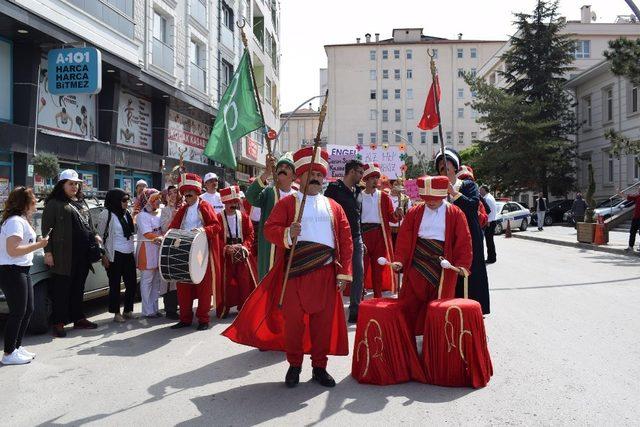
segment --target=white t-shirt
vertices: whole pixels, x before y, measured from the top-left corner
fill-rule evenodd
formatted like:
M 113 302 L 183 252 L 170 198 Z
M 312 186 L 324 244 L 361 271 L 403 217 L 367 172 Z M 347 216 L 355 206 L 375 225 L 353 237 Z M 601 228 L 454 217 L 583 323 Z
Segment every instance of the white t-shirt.
M 143 235 L 150 232 L 158 235 L 162 235 L 160 212 L 155 214 L 144 211 L 137 216 L 138 236 L 138 268 L 150 270 L 158 267 L 159 250 L 159 246 L 152 242 Z M 142 253 L 143 247 L 144 249 L 144 253 Z
M 123 229 L 121 224 L 118 218 L 115 214 L 111 213 L 112 217 L 111 220 L 114 224 L 113 229 L 116 235 L 112 236 L 113 240 L 113 246 L 114 250 L 123 254 L 130 254 L 134 252 L 134 242 L 133 238 L 126 239 L 124 235 Z
M 214 193 L 212 194 L 207 192 L 201 195 L 200 198 L 204 200 L 210 204 L 214 209 L 216 213 L 221 213 L 224 209 L 224 205 L 221 199 L 220 194 L 219 192 Z
M 425 205 L 423 216 L 419 228 L 418 236 L 423 239 L 431 239 L 443 241 L 445 240 L 446 219 L 446 210 L 447 204 L 443 203 L 438 209 L 434 210 Z
M 226 215 L 228 226 L 228 230 L 226 231 L 230 234 L 229 235 L 228 237 L 233 238 L 237 238 L 240 231 L 238 229 L 239 224 L 237 224 L 237 216 L 235 213 L 231 215 Z
M 375 190 L 373 194 L 369 194 L 364 191 L 360 194 L 362 202 L 362 206 L 361 223 L 374 223 L 381 224 L 382 222 L 380 217 L 379 202 L 380 193 L 379 190 Z
M 203 227 L 203 224 L 200 218 L 199 211 L 199 201 L 188 207 L 186 212 L 184 216 L 181 228 L 184 230 L 191 230 Z
M 494 196 L 489 193 L 487 193 L 484 198 L 486 202 L 490 209 L 490 211 L 488 215 L 488 221 L 491 222 L 496 221 L 497 209 L 496 202 Z
M 33 252 L 17 257 L 11 257 L 7 252 L 7 239 L 15 235 L 21 239 L 19 246 L 24 246 L 36 242 L 36 233 L 27 220 L 21 216 L 15 215 L 8 218 L 2 225 L 0 232 L 0 265 L 6 265 L 31 266 L 33 263 Z
M 280 189 L 278 189 L 280 198 L 281 199 L 289 195 L 297 193 L 296 192 L 296 190 L 292 188 L 287 192 L 286 192 Z

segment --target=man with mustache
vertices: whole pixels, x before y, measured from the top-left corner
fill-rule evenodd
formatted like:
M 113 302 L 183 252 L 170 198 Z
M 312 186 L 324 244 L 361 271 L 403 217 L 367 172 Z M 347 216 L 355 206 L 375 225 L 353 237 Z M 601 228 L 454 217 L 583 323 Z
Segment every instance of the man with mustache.
M 225 207 L 224 211 L 218 214 L 218 219 L 221 225 L 220 240 L 222 245 L 220 262 L 222 271 L 221 280 L 217 282 L 216 297 L 216 313 L 219 318 L 226 317 L 231 307 L 237 306 L 239 311 L 247 298 L 256 286 L 256 274 L 254 262 L 254 258 L 250 256 L 254 238 L 253 226 L 247 213 L 241 211 L 241 192 L 238 186 L 230 186 L 220 190 L 221 199 Z
M 274 166 L 275 158 L 268 156 L 266 162 L 266 166 L 265 170 L 248 188 L 246 192 L 246 198 L 253 207 L 260 209 L 260 216 L 258 230 L 258 248 L 257 252 L 259 281 L 263 278 L 271 268 L 274 263 L 276 255 L 276 246 L 271 244 L 264 236 L 264 225 L 268 218 L 275 204 L 280 200 L 288 195 L 295 193 L 292 188 L 292 184 L 296 177 L 296 170 L 291 153 L 285 153 Z M 274 167 L 276 169 L 277 181 L 270 186 L 267 181 L 271 178 Z
M 296 169 L 301 176 L 301 192 L 284 198 L 276 204 L 264 227 L 265 237 L 281 249 L 272 269 L 248 299 L 235 321 L 223 334 L 233 341 L 265 350 L 285 351 L 290 366 L 285 378 L 286 387 L 295 387 L 299 381 L 304 354 L 310 354 L 313 368 L 312 379 L 325 387 L 335 387 L 335 381 L 326 370 L 328 355 L 348 355 L 347 331 L 342 304 L 341 289 L 352 280 L 352 256 L 353 248 L 349 223 L 345 213 L 338 203 L 322 194 L 322 184 L 328 168 L 328 153 L 324 150 L 318 149 L 315 161 L 312 166 L 313 147 L 307 147 L 297 151 L 294 155 Z M 283 284 L 288 254 L 284 249 L 290 249 L 297 239 L 287 282 Z M 307 198 L 301 221 L 297 223 L 297 217 L 305 191 Z M 278 306 L 282 294 L 284 297 L 282 307 Z M 310 179 L 305 189 L 308 174 Z

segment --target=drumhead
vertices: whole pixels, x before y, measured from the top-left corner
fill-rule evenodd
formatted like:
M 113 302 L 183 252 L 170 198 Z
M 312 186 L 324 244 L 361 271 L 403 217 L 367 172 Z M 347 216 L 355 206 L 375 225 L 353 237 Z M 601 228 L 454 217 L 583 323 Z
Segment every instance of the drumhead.
M 200 232 L 195 235 L 190 251 L 189 264 L 189 271 L 191 280 L 194 284 L 198 284 L 203 280 L 207 270 L 209 258 L 209 254 L 208 243 L 206 235 L 204 232 Z

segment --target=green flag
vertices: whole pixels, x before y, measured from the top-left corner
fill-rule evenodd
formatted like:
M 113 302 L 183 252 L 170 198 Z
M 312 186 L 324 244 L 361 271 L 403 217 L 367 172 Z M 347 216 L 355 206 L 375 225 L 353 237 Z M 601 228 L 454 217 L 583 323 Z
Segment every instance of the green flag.
M 222 98 L 216 119 L 204 153 L 207 157 L 228 167 L 235 169 L 237 165 L 232 143 L 247 134 L 263 126 L 264 122 L 259 110 L 254 91 L 255 90 L 251 76 L 249 55 L 246 49 L 238 68 L 233 77 Z

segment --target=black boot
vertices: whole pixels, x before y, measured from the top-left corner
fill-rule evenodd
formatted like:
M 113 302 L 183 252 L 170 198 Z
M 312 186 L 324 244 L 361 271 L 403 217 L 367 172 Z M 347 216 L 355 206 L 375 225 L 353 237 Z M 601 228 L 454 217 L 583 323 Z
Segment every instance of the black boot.
M 325 387 L 334 387 L 336 383 L 332 376 L 323 368 L 313 368 L 312 380 L 316 381 L 321 385 Z
M 180 322 L 177 323 L 171 326 L 170 329 L 179 329 L 189 327 L 192 325 L 189 323 L 185 323 L 180 321 Z
M 287 372 L 285 379 L 285 383 L 288 388 L 292 388 L 297 386 L 299 382 L 299 378 L 301 371 L 301 367 L 297 367 L 291 366 L 290 367 Z

